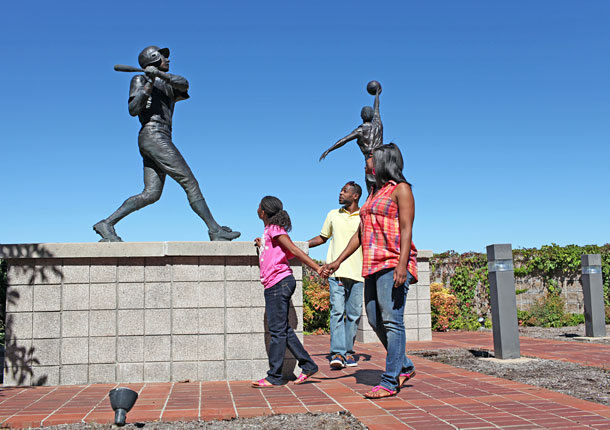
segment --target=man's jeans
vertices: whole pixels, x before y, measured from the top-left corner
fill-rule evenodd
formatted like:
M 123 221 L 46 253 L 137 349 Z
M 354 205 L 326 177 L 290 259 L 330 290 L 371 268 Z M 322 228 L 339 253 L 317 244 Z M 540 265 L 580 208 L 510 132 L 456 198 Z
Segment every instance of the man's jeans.
M 318 370 L 318 367 L 313 361 L 299 340 L 289 323 L 289 312 L 290 300 L 296 288 L 296 282 L 294 277 L 290 275 L 271 287 L 264 290 L 266 316 L 271 339 L 268 350 L 269 368 L 267 379 L 272 384 L 282 384 L 282 369 L 286 348 L 288 348 L 293 355 L 298 361 L 298 363 L 304 373 L 309 374 L 313 373 Z
M 414 364 L 406 355 L 406 339 L 404 323 L 404 307 L 412 275 L 408 274 L 406 283 L 396 288 L 393 287 L 393 281 L 394 269 L 384 269 L 365 278 L 364 295 L 368 321 L 387 351 L 385 371 L 382 375 L 380 385 L 391 390 L 396 390 L 398 386 L 398 376 L 402 373 L 406 373 L 414 369 Z
M 354 354 L 353 347 L 359 321 L 362 313 L 363 293 L 363 283 L 347 278 L 341 278 L 329 277 L 330 296 L 330 349 L 331 355 L 338 354 L 344 357 L 348 354 Z

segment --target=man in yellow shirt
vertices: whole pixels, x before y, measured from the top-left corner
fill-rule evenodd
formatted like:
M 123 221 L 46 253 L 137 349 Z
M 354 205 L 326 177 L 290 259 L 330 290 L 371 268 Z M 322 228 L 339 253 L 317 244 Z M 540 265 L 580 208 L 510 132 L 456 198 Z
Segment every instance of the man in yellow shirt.
M 331 308 L 330 313 L 330 348 L 331 358 L 330 365 L 332 369 L 340 369 L 346 366 L 357 366 L 353 349 L 356 333 L 362 310 L 363 297 L 362 252 L 360 247 L 356 252 L 343 262 L 338 270 L 329 278 Z M 328 213 L 320 234 L 308 241 L 310 249 L 327 242 L 331 238 L 327 256 L 327 263 L 334 261 L 346 247 L 350 239 L 358 229 L 360 224 L 359 208 L 358 204 L 362 191 L 361 187 L 351 180 L 340 190 L 339 201 L 341 208 L 332 210 Z

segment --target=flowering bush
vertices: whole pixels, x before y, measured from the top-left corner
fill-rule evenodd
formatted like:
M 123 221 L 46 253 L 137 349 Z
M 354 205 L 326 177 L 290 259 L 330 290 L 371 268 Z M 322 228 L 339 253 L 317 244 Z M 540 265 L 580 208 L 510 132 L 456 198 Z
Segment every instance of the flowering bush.
M 304 266 L 303 273 L 303 309 L 304 331 L 313 334 L 323 334 L 329 332 L 330 320 L 330 297 L 328 281 L 320 276 L 315 272 Z
M 432 328 L 436 331 L 445 331 L 450 328 L 451 323 L 458 311 L 457 300 L 456 296 L 452 294 L 448 289 L 444 287 L 442 283 L 432 283 L 430 286 L 430 298 L 431 310 Z

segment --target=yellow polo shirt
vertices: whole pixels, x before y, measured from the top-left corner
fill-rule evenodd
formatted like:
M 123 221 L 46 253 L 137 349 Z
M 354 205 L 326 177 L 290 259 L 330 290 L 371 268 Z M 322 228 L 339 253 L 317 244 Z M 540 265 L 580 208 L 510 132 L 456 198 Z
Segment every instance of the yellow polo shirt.
M 332 210 L 328 213 L 320 234 L 322 237 L 331 238 L 327 255 L 327 263 L 334 261 L 345 249 L 350 240 L 359 227 L 360 223 L 359 211 L 350 214 L 347 210 L 341 208 Z M 361 246 L 346 260 L 342 263 L 340 267 L 332 276 L 335 277 L 345 277 L 356 281 L 363 282 L 362 271 L 362 266 L 363 260 Z

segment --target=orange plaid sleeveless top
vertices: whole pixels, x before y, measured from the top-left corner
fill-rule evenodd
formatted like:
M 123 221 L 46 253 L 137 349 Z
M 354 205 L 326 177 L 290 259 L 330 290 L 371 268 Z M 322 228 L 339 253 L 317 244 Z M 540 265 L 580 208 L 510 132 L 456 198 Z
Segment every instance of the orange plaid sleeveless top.
M 368 198 L 364 205 L 360 208 L 361 226 L 361 242 L 363 254 L 363 263 L 362 276 L 365 277 L 384 269 L 397 267 L 400 255 L 400 230 L 397 204 L 392 200 L 391 195 L 398 184 L 391 180 L 379 190 Z M 417 263 L 417 250 L 412 241 L 407 266 L 408 271 L 414 278 L 413 283 L 418 280 Z

